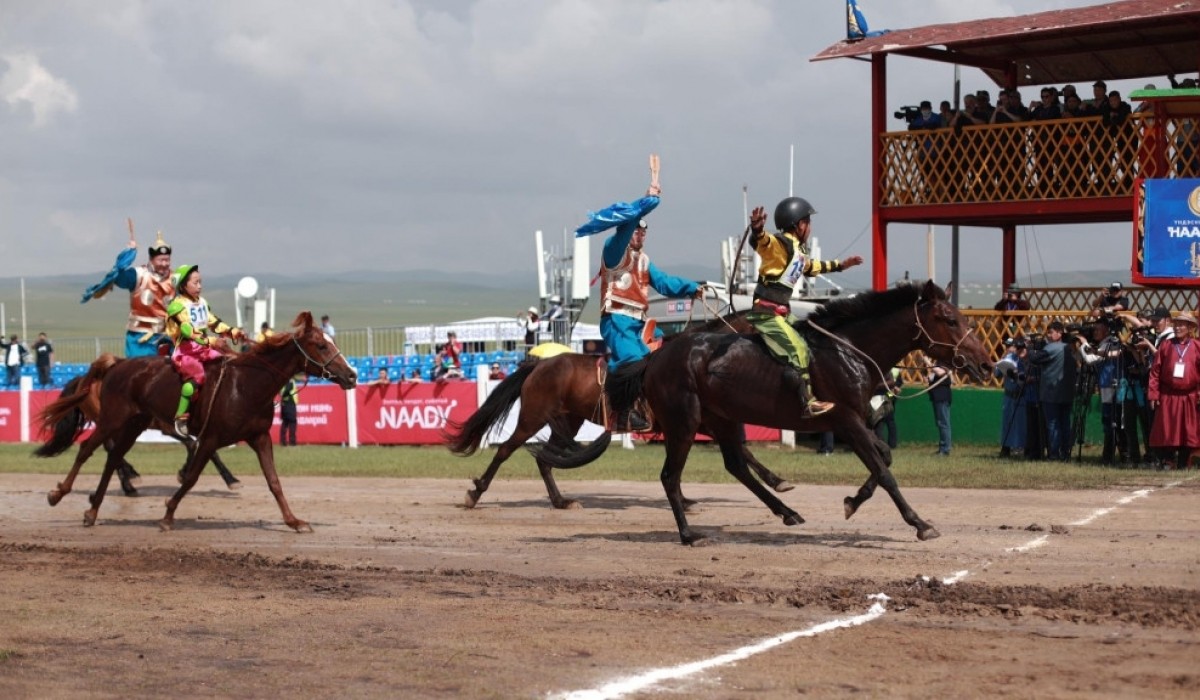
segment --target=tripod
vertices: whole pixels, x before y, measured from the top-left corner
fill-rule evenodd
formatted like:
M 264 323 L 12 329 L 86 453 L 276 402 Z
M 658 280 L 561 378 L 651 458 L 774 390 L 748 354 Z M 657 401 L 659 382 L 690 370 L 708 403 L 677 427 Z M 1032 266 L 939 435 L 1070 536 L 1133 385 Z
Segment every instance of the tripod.
M 1080 370 L 1077 376 L 1075 398 L 1072 406 L 1071 435 L 1077 450 L 1076 458 L 1077 462 L 1082 462 L 1082 447 L 1085 441 L 1086 427 L 1086 419 L 1090 412 L 1091 396 L 1095 390 L 1097 381 L 1096 372 L 1089 366 L 1085 364 Z
M 1024 380 L 1026 376 L 1024 373 L 1016 373 L 1016 377 L 1014 380 L 1019 385 L 1015 397 L 1007 397 L 1012 399 L 1011 408 L 1006 417 L 1004 429 L 1002 432 L 1001 447 L 1002 457 L 1006 450 L 1010 449 L 1007 444 L 1008 438 L 1019 413 L 1025 412 L 1024 398 L 1028 383 Z M 1027 424 L 1026 431 L 1028 433 L 1029 427 Z M 1026 446 L 1022 444 L 1022 449 Z M 1009 370 L 1015 372 L 1017 370 Z

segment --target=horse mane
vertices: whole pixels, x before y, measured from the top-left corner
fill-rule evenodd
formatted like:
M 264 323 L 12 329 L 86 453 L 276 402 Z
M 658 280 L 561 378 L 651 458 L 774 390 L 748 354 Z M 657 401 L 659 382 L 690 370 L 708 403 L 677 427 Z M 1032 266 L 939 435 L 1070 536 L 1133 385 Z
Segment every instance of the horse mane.
M 810 313 L 806 320 L 828 330 L 832 330 L 856 322 L 877 318 L 916 304 L 922 295 L 922 288 L 916 285 L 901 285 L 891 289 L 880 291 L 867 291 L 854 296 L 829 302 Z M 941 291 L 935 284 L 932 287 Z M 945 298 L 943 292 L 940 297 Z
M 307 311 L 302 311 L 293 322 L 291 331 L 276 333 L 265 338 L 261 342 L 253 343 L 246 355 L 256 356 L 270 353 L 290 343 L 296 335 L 311 329 L 313 325 L 313 321 L 311 313 Z

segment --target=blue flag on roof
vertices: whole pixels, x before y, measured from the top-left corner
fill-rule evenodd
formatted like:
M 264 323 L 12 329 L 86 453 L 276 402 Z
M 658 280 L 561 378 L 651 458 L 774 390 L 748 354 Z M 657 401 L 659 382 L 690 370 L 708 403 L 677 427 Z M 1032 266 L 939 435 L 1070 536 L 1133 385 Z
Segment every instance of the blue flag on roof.
M 879 36 L 888 32 L 886 30 L 870 31 L 865 16 L 858 7 L 856 0 L 847 0 L 847 40 L 852 41 L 857 41 L 865 38 Z

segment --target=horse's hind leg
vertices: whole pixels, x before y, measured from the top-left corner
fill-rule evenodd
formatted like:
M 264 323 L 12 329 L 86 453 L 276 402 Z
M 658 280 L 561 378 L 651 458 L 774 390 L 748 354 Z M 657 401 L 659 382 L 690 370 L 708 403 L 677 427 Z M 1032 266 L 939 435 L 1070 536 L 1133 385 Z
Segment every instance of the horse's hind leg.
M 864 423 L 857 423 L 844 435 L 855 452 L 871 472 L 878 485 L 883 487 L 897 507 L 904 521 L 916 529 L 918 539 L 922 541 L 939 537 L 940 533 L 931 525 L 919 517 L 903 497 L 894 476 L 885 462 L 883 454 L 877 449 L 874 443 L 878 439 Z M 859 492 L 862 496 L 871 480 L 869 480 Z
M 241 482 L 234 476 L 221 459 L 218 452 L 214 452 L 211 458 L 211 463 L 218 472 L 229 490 L 239 490 L 242 486 Z
M 793 526 L 806 522 L 799 514 L 784 504 L 752 476 L 745 460 L 745 451 L 743 446 L 738 442 L 720 438 L 714 435 L 718 441 L 724 460 L 726 470 L 736 478 L 762 501 L 776 516 L 780 517 L 785 525 Z
M 56 506 L 63 497 L 72 491 L 73 484 L 83 464 L 88 460 L 98 447 L 104 443 L 104 438 L 96 432 L 81 444 L 75 460 L 66 478 L 47 494 L 47 499 L 50 506 Z
M 89 498 L 91 508 L 85 511 L 83 518 L 83 526 L 91 526 L 95 524 L 99 508 L 102 503 L 112 476 L 124 460 L 125 454 L 131 449 L 137 438 L 147 427 L 147 422 L 134 419 L 124 424 L 119 435 L 112 441 L 101 477 L 95 491 Z
M 756 459 L 744 443 L 742 444 L 743 458 L 751 470 L 765 483 L 778 493 L 783 493 L 794 489 L 794 485 L 777 475 Z

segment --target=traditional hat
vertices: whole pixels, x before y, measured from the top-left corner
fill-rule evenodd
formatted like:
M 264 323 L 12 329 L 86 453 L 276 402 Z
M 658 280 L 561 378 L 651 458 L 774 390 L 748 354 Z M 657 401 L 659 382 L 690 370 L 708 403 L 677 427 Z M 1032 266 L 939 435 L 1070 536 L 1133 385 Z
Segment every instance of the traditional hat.
M 1192 314 L 1185 311 L 1186 312 L 1181 312 L 1174 317 L 1174 322 L 1182 322 L 1190 324 L 1193 326 L 1197 326 L 1197 320 Z
M 155 257 L 161 255 L 171 255 L 172 249 L 170 245 L 165 242 L 162 236 L 162 232 L 158 230 L 156 241 L 148 250 L 150 257 Z

